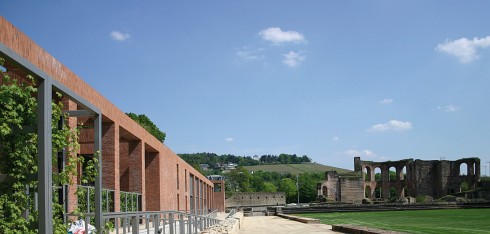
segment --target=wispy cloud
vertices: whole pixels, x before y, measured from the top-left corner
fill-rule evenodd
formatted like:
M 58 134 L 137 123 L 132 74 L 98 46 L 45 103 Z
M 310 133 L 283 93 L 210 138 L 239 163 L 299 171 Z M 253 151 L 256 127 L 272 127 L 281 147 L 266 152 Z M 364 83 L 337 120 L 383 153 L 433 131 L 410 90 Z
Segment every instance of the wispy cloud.
M 264 40 L 272 42 L 275 45 L 279 45 L 283 43 L 293 42 L 296 43 L 305 43 L 306 41 L 305 37 L 300 33 L 295 31 L 284 31 L 280 28 L 276 27 L 270 27 L 259 32 L 259 34 L 263 39 Z
M 373 157 L 377 157 L 378 155 L 372 151 L 367 149 L 362 150 L 350 149 L 345 151 L 344 150 L 343 154 L 350 157 L 368 157 L 372 158 Z
M 412 129 L 412 124 L 409 122 L 405 122 L 397 120 L 391 120 L 383 124 L 377 124 L 372 126 L 368 131 L 376 131 L 380 132 L 385 131 L 402 131 Z
M 235 140 L 235 139 L 231 137 L 229 137 L 225 138 L 225 141 L 228 142 L 234 142 Z
M 332 141 L 337 141 L 341 139 L 337 136 L 334 136 L 332 139 Z
M 391 104 L 395 101 L 392 99 L 384 99 L 380 101 L 379 100 L 379 104 Z
M 112 31 L 110 34 L 110 35 L 113 40 L 120 41 L 124 41 L 128 40 L 131 36 L 130 34 L 121 32 L 119 31 Z
M 464 37 L 453 41 L 447 41 L 443 43 L 437 45 L 436 50 L 456 57 L 463 63 L 469 63 L 479 58 L 476 50 L 486 48 L 490 46 L 490 36 L 488 36 L 480 39 L 476 37 L 472 39 L 468 39 Z
M 247 60 L 261 60 L 265 58 L 266 57 L 262 54 L 261 53 L 266 50 L 264 48 L 260 48 L 254 49 L 247 47 L 243 47 L 237 51 L 236 54 L 237 57 Z
M 438 106 L 437 109 L 442 111 L 449 112 L 455 112 L 459 110 L 459 107 L 455 106 L 451 104 L 450 105 L 442 106 Z
M 290 67 L 295 67 L 299 65 L 300 63 L 306 59 L 306 57 L 301 55 L 300 53 L 297 53 L 293 51 L 288 52 L 290 53 L 284 54 L 283 55 L 284 57 L 282 61 L 285 64 Z

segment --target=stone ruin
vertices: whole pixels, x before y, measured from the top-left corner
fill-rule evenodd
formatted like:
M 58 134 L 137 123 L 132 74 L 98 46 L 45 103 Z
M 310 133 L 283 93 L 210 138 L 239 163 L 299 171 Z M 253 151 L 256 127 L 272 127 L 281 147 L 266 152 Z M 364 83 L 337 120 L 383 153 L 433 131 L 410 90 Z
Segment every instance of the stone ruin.
M 346 174 L 339 174 L 333 170 L 325 173 L 325 181 L 317 185 L 318 196 L 327 200 L 348 203 L 361 203 L 364 198 L 368 198 L 372 200 L 387 200 L 393 197 L 408 197 L 429 196 L 434 198 L 438 198 L 447 195 L 455 195 L 461 192 L 465 189 L 477 189 L 480 179 L 480 158 L 465 158 L 453 161 L 445 160 L 420 160 L 408 159 L 396 161 L 377 162 L 369 161 L 363 161 L 358 157 L 354 157 L 354 173 Z M 394 172 L 395 176 L 390 176 L 390 171 Z M 380 173 L 378 179 L 374 174 Z M 459 169 L 461 168 L 466 169 L 466 171 Z

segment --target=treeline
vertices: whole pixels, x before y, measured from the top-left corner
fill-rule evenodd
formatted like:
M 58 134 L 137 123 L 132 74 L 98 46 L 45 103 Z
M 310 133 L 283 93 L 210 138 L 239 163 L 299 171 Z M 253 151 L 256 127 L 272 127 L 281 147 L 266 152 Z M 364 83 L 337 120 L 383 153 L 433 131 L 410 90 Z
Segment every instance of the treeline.
M 231 154 L 219 155 L 212 153 L 208 153 L 202 152 L 204 153 L 182 154 L 178 154 L 183 160 L 192 165 L 208 164 L 211 169 L 216 169 L 220 167 L 220 165 L 227 163 L 233 163 L 239 166 L 251 166 L 265 164 L 299 164 L 305 162 L 311 162 L 311 158 L 305 155 L 301 156 L 297 156 L 296 154 L 281 154 L 278 156 L 274 155 L 250 156 L 236 156 Z
M 306 203 L 314 201 L 317 199 L 317 194 L 316 185 L 324 179 L 323 173 L 307 173 L 299 174 L 298 177 L 289 173 L 287 174 L 282 174 L 275 172 L 270 172 L 256 171 L 252 173 L 241 167 L 224 174 L 226 183 L 225 182 L 226 190 L 226 197 L 229 197 L 235 193 L 240 192 L 284 192 L 286 195 L 286 203 L 296 203 L 298 200 L 298 187 L 299 189 L 299 203 Z
M 271 155 L 264 155 L 260 157 L 259 161 L 264 164 L 299 164 L 305 162 L 311 162 L 311 158 L 307 157 L 309 156 L 304 155 L 300 157 L 295 154 L 280 154 L 279 156 Z

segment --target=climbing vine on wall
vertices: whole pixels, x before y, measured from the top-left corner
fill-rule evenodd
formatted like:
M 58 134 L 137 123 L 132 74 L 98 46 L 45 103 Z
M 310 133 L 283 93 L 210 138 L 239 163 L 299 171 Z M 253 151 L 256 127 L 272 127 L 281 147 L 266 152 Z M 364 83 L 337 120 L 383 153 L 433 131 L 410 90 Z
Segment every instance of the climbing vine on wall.
M 7 71 L 2 70 L 0 75 L 2 80 L 0 87 L 0 219 L 0 229 L 2 233 L 38 233 L 37 229 L 38 215 L 34 208 L 34 195 L 37 190 L 38 157 L 37 152 L 37 90 L 34 77 L 28 76 L 20 80 L 11 77 Z M 75 155 L 79 148 L 77 140 L 78 133 L 77 129 L 70 129 L 67 124 L 58 125 L 59 121 L 68 118 L 62 111 L 61 94 L 56 93 L 52 103 L 52 127 L 53 168 L 57 168 L 57 153 L 63 149 L 67 150 L 69 155 Z M 72 183 L 71 178 L 77 174 L 77 165 L 84 157 L 67 157 L 64 171 L 53 171 L 53 185 L 58 186 Z M 55 233 L 66 233 L 67 225 L 63 223 L 63 207 L 58 201 L 58 189 L 53 188 L 53 228 Z M 0 65 L 4 67 L 4 60 L 0 57 Z

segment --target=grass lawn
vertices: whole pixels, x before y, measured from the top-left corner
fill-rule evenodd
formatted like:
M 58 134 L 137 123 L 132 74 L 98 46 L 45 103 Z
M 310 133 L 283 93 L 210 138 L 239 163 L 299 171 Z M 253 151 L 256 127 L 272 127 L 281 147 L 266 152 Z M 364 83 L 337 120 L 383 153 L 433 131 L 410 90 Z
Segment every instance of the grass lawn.
M 480 209 L 458 209 L 436 210 L 410 211 L 391 211 L 369 212 L 322 213 L 302 214 L 294 214 L 300 216 L 320 219 L 321 223 L 328 224 L 348 224 L 411 233 L 490 233 L 490 209 L 486 208 Z

